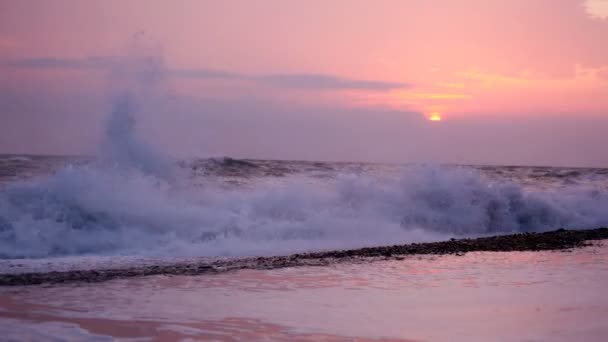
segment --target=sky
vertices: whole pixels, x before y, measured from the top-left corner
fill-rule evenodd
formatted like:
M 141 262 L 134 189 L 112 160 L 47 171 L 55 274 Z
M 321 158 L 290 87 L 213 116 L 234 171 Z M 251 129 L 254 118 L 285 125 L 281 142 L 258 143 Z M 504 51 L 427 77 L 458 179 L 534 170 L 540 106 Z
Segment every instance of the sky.
M 138 135 L 174 156 L 228 156 L 248 158 L 437 163 L 581 166 L 608 167 L 608 0 L 230 0 L 218 1 L 196 0 L 0 0 L 0 153 L 63 154 L 95 154 L 112 102 L 112 94 L 131 86 L 124 76 L 132 69 L 152 63 L 156 72 L 144 83 L 155 83 L 137 114 Z

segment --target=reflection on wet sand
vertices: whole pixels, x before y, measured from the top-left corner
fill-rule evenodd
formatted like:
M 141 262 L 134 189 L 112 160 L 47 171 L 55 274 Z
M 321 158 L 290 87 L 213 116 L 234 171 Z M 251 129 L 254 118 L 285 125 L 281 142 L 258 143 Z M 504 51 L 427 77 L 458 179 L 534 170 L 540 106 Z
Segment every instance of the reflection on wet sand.
M 0 288 L 0 329 L 10 336 L 36 340 L 53 337 L 71 340 L 113 337 L 118 338 L 149 338 L 162 341 L 182 340 L 186 338 L 208 340 L 287 340 L 318 341 L 394 339 L 444 341 L 455 340 L 478 341 L 498 340 L 505 341 L 537 340 L 566 341 L 572 340 L 603 341 L 608 334 L 608 299 L 602 294 L 608 283 L 608 245 L 597 246 L 562 252 L 469 253 L 464 256 L 430 256 L 352 264 L 344 263 L 321 267 L 305 267 L 268 270 L 250 270 L 202 276 L 158 276 L 117 280 L 96 284 L 75 284 L 59 286 Z
M 195 323 L 149 321 L 139 320 L 126 321 L 97 318 L 83 318 L 55 316 L 49 313 L 53 308 L 40 305 L 29 305 L 4 298 L 0 304 L 0 316 L 3 320 L 0 324 L 4 333 L 3 338 L 16 340 L 30 339 L 41 340 L 50 339 L 50 332 L 60 332 L 60 336 L 70 340 L 80 339 L 84 340 L 97 339 L 105 340 L 110 338 L 121 339 L 139 339 L 157 341 L 177 341 L 189 339 L 200 340 L 231 341 L 255 341 L 259 340 L 286 341 L 342 341 L 346 340 L 355 341 L 399 341 L 408 342 L 408 340 L 400 339 L 348 338 L 344 336 L 298 332 L 284 326 L 268 323 L 255 319 L 228 317 L 218 320 L 205 320 Z

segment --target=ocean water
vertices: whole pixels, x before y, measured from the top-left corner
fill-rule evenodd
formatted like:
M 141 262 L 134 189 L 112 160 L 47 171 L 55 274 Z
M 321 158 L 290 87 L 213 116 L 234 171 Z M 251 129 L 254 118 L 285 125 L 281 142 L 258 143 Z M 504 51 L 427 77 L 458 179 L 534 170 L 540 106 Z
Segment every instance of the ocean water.
M 492 166 L 415 165 L 287 161 L 243 160 L 223 158 L 176 160 L 147 158 L 143 161 L 132 162 L 134 156 L 122 155 L 111 159 L 75 157 L 10 156 L 0 156 L 0 258 L 9 259 L 72 256 L 150 256 L 158 257 L 270 255 L 321 249 L 333 249 L 437 240 L 495 234 L 550 230 L 560 228 L 593 228 L 608 225 L 608 169 Z

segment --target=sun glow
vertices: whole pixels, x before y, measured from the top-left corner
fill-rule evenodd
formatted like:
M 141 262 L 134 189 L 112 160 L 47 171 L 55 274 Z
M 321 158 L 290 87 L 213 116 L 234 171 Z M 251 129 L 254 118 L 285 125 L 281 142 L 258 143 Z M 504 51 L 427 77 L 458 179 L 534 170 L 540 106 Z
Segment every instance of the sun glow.
M 429 118 L 430 121 L 441 121 L 442 119 L 441 114 L 438 112 L 432 112 L 434 113 L 430 113 Z

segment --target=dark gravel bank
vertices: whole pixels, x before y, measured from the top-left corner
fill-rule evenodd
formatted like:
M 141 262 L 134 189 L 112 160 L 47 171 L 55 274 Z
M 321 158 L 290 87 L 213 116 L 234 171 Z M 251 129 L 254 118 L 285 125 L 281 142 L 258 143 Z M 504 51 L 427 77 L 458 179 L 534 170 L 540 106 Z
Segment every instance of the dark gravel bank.
M 608 239 L 608 227 L 588 230 L 567 230 L 563 229 L 542 233 L 529 233 L 469 239 L 462 239 L 439 242 L 402 245 L 298 254 L 283 256 L 247 258 L 168 265 L 113 269 L 36 273 L 10 274 L 0 274 L 0 286 L 9 286 L 107 281 L 112 279 L 156 275 L 196 275 L 225 272 L 242 269 L 268 269 L 303 266 L 320 266 L 343 262 L 363 262 L 381 258 L 403 259 L 407 255 L 449 254 L 462 255 L 467 252 L 480 251 L 493 251 L 498 252 L 525 251 L 562 250 L 590 245 L 590 241 Z

